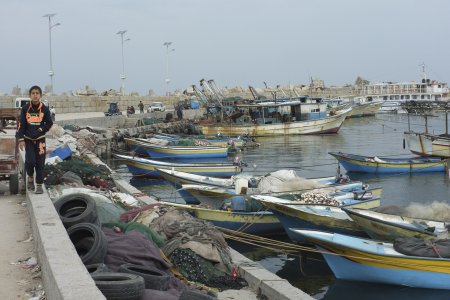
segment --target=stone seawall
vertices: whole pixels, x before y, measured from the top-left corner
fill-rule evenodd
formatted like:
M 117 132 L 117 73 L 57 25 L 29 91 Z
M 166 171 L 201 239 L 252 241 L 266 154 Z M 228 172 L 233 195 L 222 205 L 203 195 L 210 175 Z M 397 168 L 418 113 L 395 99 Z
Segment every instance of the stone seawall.
M 44 99 L 48 101 L 49 105 L 55 107 L 57 113 L 71 113 L 94 112 L 102 112 L 107 111 L 110 102 L 118 102 L 119 106 L 119 109 L 125 113 L 128 106 L 133 105 L 137 111 L 140 100 L 144 103 L 145 109 L 153 102 L 163 102 L 168 109 L 173 109 L 173 103 L 180 101 L 180 97 L 152 96 L 45 96 Z M 23 96 L 0 96 L 0 108 L 10 108 L 14 107 L 15 98 Z
M 126 107 L 133 105 L 137 111 L 140 100 L 144 103 L 145 109 L 153 102 L 160 102 L 164 103 L 167 109 L 173 109 L 173 104 L 188 97 L 183 95 L 171 96 L 74 96 L 56 95 L 54 96 L 44 96 L 50 106 L 54 105 L 57 113 L 72 113 L 95 112 L 103 112 L 107 110 L 110 102 L 118 102 L 120 111 L 126 112 Z M 341 97 L 355 97 L 355 91 L 349 87 L 343 87 L 339 88 L 328 88 L 324 90 L 313 90 L 309 89 L 301 92 L 306 95 L 317 97 L 324 97 L 328 98 Z M 14 102 L 17 97 L 25 97 L 23 96 L 0 96 L 0 108 L 9 108 L 14 107 Z M 231 97 L 239 96 L 245 99 L 252 99 L 252 95 L 247 91 L 240 91 L 242 92 L 226 94 Z M 271 94 L 263 93 L 268 99 L 273 98 Z M 283 97 L 279 93 L 277 97 Z

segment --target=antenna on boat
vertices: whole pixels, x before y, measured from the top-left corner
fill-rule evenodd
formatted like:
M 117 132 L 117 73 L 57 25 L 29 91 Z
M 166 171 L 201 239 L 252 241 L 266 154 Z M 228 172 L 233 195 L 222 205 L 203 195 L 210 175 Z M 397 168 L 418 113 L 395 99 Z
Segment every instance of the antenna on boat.
M 426 66 L 424 62 L 418 66 L 421 66 L 422 68 L 422 79 L 426 82 L 427 77 L 425 69 Z

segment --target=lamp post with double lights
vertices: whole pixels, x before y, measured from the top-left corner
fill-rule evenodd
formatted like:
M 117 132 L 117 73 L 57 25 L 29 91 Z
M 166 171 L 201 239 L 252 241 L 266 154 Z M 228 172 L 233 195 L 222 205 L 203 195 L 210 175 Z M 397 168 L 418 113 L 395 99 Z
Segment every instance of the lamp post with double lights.
M 52 13 L 50 14 L 46 14 L 42 17 L 48 18 L 49 22 L 49 44 L 50 64 L 50 68 L 48 72 L 48 74 L 50 77 L 50 93 L 53 94 L 53 78 L 54 74 L 52 60 L 52 48 L 51 29 L 55 27 L 61 25 L 61 23 L 57 23 L 52 25 L 52 16 L 53 18 L 56 14 L 57 13 Z
M 169 74 L 169 53 L 175 51 L 175 49 L 173 48 L 169 49 L 169 48 L 172 44 L 172 42 L 166 42 L 162 45 L 166 47 L 166 80 L 165 78 L 166 86 L 166 96 L 169 95 L 169 84 L 171 80 L 170 81 Z
M 124 34 L 128 31 L 126 30 L 122 30 L 115 33 L 121 35 L 121 46 L 122 64 L 122 73 L 120 76 L 121 81 L 122 79 L 122 84 L 121 88 L 122 96 L 124 95 L 125 90 L 124 83 L 126 78 L 125 73 L 124 53 L 124 42 L 131 40 L 129 38 L 124 40 Z

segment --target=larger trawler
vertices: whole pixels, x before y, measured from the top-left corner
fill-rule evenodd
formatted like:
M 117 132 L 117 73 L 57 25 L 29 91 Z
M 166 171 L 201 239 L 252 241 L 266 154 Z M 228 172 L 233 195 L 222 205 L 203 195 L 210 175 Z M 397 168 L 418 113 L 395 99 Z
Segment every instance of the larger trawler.
M 416 101 L 440 101 L 447 100 L 449 92 L 449 89 L 447 83 L 429 79 L 425 72 L 425 65 L 422 65 L 423 69 L 423 73 L 421 82 L 396 82 L 398 83 L 387 82 L 365 85 L 361 88 L 360 93 L 361 96 L 355 98 L 360 98 L 364 99 L 368 102 L 383 102 L 380 111 L 385 112 L 391 112 L 396 113 L 400 111 L 402 103 L 413 100 Z

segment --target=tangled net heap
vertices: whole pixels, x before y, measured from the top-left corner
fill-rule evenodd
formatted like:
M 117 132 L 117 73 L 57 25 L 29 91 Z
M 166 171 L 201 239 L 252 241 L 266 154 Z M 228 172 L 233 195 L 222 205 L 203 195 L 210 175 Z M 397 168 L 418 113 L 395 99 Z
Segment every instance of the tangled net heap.
M 72 157 L 72 159 L 61 162 L 55 165 L 46 165 L 44 169 L 44 179 L 46 185 L 55 185 L 62 184 L 62 179 L 64 174 L 69 171 L 74 173 L 80 177 L 84 185 L 94 186 L 98 188 L 110 189 L 116 186 L 111 176 L 110 170 L 105 165 L 94 165 L 86 160 L 79 158 Z
M 211 262 L 198 255 L 190 249 L 177 248 L 177 249 L 173 251 L 170 257 L 171 261 L 185 278 L 190 281 L 198 282 L 210 287 L 216 288 L 220 290 L 231 289 L 241 289 L 248 284 L 241 278 L 237 278 L 233 279 L 230 275 L 215 268 Z
M 333 198 L 328 193 L 315 191 L 310 191 L 312 192 L 308 192 L 301 194 L 300 199 L 297 199 L 296 202 L 307 204 L 328 205 L 333 206 L 337 206 L 341 205 L 341 203 Z

